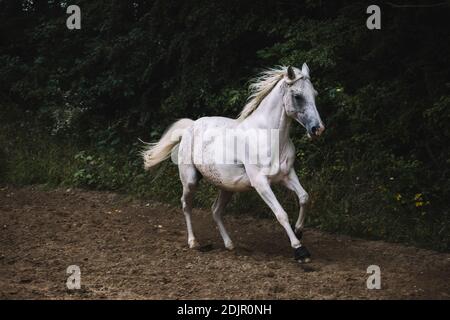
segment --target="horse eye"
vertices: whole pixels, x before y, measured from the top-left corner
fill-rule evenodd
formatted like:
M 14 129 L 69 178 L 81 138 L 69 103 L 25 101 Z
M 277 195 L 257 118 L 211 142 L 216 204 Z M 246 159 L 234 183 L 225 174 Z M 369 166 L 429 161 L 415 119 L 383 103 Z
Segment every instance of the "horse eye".
M 294 97 L 297 101 L 302 101 L 303 99 L 302 95 L 298 94 L 295 94 Z

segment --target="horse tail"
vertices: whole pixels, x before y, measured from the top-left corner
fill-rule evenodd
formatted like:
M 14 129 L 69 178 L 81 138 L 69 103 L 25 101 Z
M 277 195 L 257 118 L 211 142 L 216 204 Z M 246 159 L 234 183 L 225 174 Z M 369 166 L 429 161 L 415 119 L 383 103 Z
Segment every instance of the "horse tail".
M 173 149 L 180 141 L 185 130 L 193 125 L 194 121 L 190 119 L 185 118 L 179 120 L 171 125 L 165 132 L 157 143 L 148 143 L 148 147 L 141 153 L 144 161 L 144 166 L 145 170 L 147 170 L 168 158 L 169 158 L 170 154 Z

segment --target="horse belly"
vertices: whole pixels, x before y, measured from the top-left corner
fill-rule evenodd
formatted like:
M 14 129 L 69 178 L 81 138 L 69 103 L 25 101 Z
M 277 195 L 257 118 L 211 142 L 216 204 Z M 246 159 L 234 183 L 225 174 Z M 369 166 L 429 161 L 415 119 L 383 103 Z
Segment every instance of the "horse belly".
M 243 166 L 230 164 L 196 164 L 197 170 L 201 173 L 204 178 L 213 184 L 220 188 L 225 189 L 231 191 L 245 191 L 250 189 L 251 187 L 250 181 Z

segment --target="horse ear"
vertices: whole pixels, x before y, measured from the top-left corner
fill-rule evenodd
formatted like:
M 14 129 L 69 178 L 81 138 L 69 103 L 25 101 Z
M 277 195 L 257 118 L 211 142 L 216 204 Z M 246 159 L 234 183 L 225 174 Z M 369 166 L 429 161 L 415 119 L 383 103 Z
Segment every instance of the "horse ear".
M 310 75 L 310 71 L 309 68 L 306 63 L 303 63 L 302 68 L 302 73 L 307 77 L 311 76 Z
M 293 66 L 289 66 L 287 69 L 287 75 L 288 79 L 293 80 L 294 80 L 296 76 L 295 77 L 295 72 L 293 68 L 291 67 Z

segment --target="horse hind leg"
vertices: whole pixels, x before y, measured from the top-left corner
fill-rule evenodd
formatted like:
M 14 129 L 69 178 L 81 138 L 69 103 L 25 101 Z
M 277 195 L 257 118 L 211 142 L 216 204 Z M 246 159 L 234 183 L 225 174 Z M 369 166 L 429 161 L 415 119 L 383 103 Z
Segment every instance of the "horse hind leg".
M 192 210 L 192 201 L 194 192 L 198 184 L 200 177 L 199 173 L 193 165 L 179 165 L 180 178 L 183 186 L 183 193 L 181 199 L 182 207 L 186 222 L 187 229 L 188 235 L 188 244 L 189 248 L 198 248 L 199 245 L 195 238 L 192 226 L 191 216 Z
M 233 250 L 234 246 L 232 241 L 229 236 L 223 224 L 222 218 L 222 214 L 227 204 L 230 200 L 233 193 L 228 191 L 220 190 L 218 196 L 213 204 L 212 209 L 213 218 L 217 225 L 225 246 L 229 250 Z

